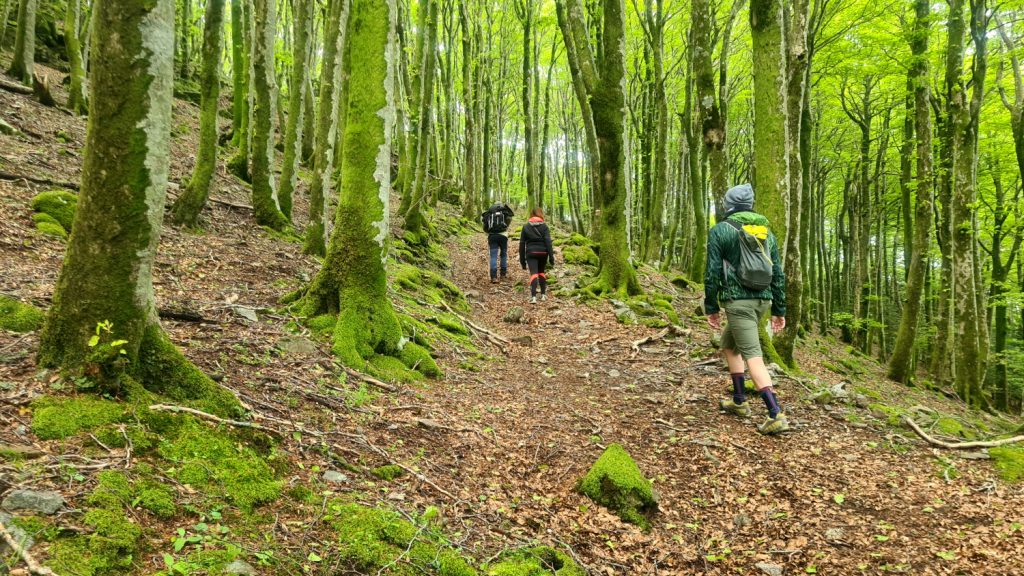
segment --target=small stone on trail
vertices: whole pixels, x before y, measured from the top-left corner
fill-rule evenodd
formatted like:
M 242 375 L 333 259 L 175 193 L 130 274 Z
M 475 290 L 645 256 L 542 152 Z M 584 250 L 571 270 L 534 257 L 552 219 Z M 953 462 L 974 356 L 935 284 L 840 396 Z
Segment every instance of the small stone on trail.
M 318 349 L 316 344 L 309 339 L 299 336 L 286 336 L 277 341 L 278 348 L 287 354 L 305 356 L 316 353 Z
M 628 306 L 614 309 L 614 313 L 618 321 L 624 324 L 636 324 L 638 321 L 638 316 Z
M 333 470 L 325 471 L 322 477 L 325 482 L 334 483 L 343 483 L 349 480 L 348 476 L 342 473 Z
M 509 323 L 520 323 L 525 315 L 525 311 L 522 307 L 518 306 L 514 306 L 508 310 L 503 319 L 504 322 Z
M 783 566 L 761 562 L 754 565 L 757 566 L 756 567 L 769 576 L 783 576 Z
M 510 340 L 514 343 L 524 346 L 529 347 L 533 345 L 533 341 L 532 337 L 528 335 L 514 337 Z
M 258 317 L 254 309 L 242 306 L 232 306 L 232 310 L 233 310 L 235 314 L 247 320 L 254 322 L 258 322 Z
M 959 454 L 960 458 L 967 460 L 986 460 L 990 459 L 990 455 L 987 450 L 983 449 L 978 451 L 963 452 Z
M 244 576 L 255 576 L 257 573 L 256 569 L 244 561 L 239 559 L 231 563 L 222 569 L 224 574 Z
M 870 401 L 865 395 L 861 394 L 857 394 L 854 398 L 854 402 L 857 407 L 862 409 L 866 409 L 870 406 Z
M 843 541 L 845 537 L 845 531 L 841 528 L 830 528 L 825 531 L 824 535 L 826 540 L 833 541 Z
M 14 490 L 9 493 L 4 499 L 2 503 L 3 508 L 9 510 L 29 510 L 43 514 L 50 515 L 55 514 L 65 503 L 63 496 L 55 491 Z
M 609 377 L 613 378 L 617 378 L 621 376 L 621 374 L 618 370 L 614 369 L 610 369 L 607 373 Z
M 736 528 L 741 528 L 749 525 L 752 523 L 750 517 L 745 514 L 736 514 L 733 519 L 733 523 Z
M 464 292 L 464 294 L 467 300 L 482 300 L 480 292 L 473 290 L 468 290 Z

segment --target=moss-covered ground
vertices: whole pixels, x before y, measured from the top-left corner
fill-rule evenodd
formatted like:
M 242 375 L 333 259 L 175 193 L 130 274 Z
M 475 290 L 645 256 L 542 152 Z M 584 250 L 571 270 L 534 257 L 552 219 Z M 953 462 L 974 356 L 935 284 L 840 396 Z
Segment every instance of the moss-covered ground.
M 7 296 L 0 295 L 0 330 L 7 330 L 22 333 L 35 331 L 42 327 L 46 315 L 40 310 L 29 304 L 25 304 Z

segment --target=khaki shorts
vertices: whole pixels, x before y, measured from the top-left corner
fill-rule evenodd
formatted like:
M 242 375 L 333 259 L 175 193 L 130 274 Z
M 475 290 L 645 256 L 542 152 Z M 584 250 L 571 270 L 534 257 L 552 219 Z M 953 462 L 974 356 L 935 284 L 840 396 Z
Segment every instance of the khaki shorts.
M 730 301 L 723 303 L 727 321 L 722 338 L 721 345 L 723 349 L 735 350 L 746 360 L 763 357 L 759 340 L 758 331 L 759 324 L 763 319 L 771 304 L 771 300 L 755 300 L 748 299 Z

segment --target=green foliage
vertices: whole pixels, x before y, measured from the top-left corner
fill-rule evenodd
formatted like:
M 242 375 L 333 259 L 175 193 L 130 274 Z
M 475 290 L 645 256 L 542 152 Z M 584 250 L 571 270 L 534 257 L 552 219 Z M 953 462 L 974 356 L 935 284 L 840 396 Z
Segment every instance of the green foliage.
M 78 197 L 74 194 L 65 190 L 58 189 L 42 193 L 34 197 L 31 202 L 31 207 L 36 212 L 50 216 L 65 231 L 65 235 L 71 231 L 77 206 Z
M 0 329 L 22 333 L 36 331 L 42 326 L 46 315 L 40 310 L 30 305 L 22 303 L 9 297 L 0 295 Z
M 63 439 L 82 432 L 89 432 L 103 425 L 127 421 L 126 406 L 121 403 L 87 395 L 77 397 L 63 398 L 43 397 L 33 403 L 32 432 L 43 440 Z
M 329 512 L 325 519 L 336 531 L 337 549 L 337 561 L 341 567 L 360 574 L 387 574 L 397 576 L 417 576 L 425 574 L 440 576 L 475 576 L 478 572 L 448 544 L 441 534 L 427 522 L 417 526 L 405 520 L 395 512 L 353 504 L 333 502 L 329 506 Z
M 516 550 L 503 554 L 497 563 L 485 569 L 487 576 L 584 576 L 588 573 L 576 563 L 571 557 L 559 550 L 544 546 Z
M 620 444 L 611 444 L 605 451 L 588 472 L 578 483 L 576 490 L 619 515 L 622 520 L 639 526 L 646 531 L 650 528 L 649 516 L 657 510 L 657 504 L 651 486 L 651 482 L 645 478 L 635 462 Z

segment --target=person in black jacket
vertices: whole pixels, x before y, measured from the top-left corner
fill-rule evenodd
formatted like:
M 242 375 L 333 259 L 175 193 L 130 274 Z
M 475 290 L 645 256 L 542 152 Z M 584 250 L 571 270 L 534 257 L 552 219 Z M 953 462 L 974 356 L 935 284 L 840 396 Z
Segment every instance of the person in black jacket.
M 513 210 L 506 204 L 496 202 L 486 211 L 481 216 L 481 220 L 484 230 L 488 235 L 489 263 L 490 280 L 492 284 L 498 282 L 498 262 L 500 253 L 500 275 L 503 280 L 507 276 L 507 269 L 508 228 L 514 215 Z
M 539 284 L 541 300 L 546 300 L 547 277 L 545 273 L 546 265 L 554 266 L 554 253 L 550 231 L 544 220 L 543 211 L 539 206 L 532 210 L 530 220 L 522 227 L 519 246 L 520 263 L 523 269 L 529 268 L 530 275 L 531 304 L 535 304 L 537 300 L 537 290 Z

